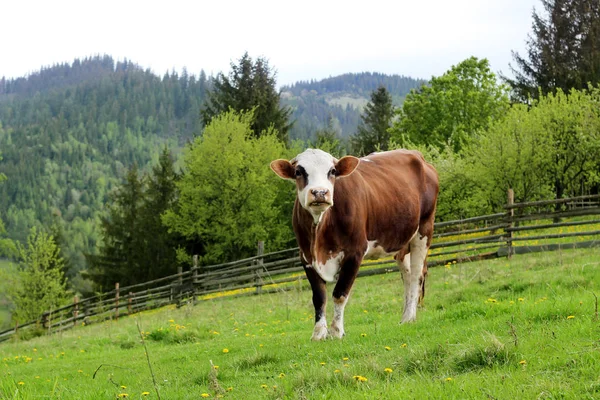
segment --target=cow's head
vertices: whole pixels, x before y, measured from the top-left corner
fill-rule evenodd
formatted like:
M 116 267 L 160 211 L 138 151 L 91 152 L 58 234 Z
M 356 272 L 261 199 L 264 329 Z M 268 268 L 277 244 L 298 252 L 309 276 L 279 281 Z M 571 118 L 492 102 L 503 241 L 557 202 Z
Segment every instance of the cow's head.
M 316 149 L 308 149 L 289 161 L 281 159 L 270 162 L 271 169 L 281 178 L 296 181 L 298 199 L 301 206 L 312 214 L 317 222 L 324 211 L 333 205 L 333 195 L 335 180 L 347 176 L 353 172 L 359 163 L 359 159 L 352 156 L 346 156 L 338 160 L 324 151 Z

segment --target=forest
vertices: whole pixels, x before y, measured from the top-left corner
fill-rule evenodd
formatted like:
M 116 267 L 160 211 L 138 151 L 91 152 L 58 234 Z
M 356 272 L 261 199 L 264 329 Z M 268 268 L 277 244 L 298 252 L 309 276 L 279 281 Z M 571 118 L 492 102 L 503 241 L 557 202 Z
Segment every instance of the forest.
M 36 274 L 47 274 L 56 284 L 50 292 L 38 295 L 50 304 L 59 304 L 65 292 L 87 294 L 108 288 L 116 282 L 126 285 L 170 274 L 180 265 L 188 269 L 195 253 L 204 265 L 254 255 L 258 240 L 265 240 L 267 252 L 295 245 L 289 218 L 294 198 L 293 188 L 274 177 L 267 164 L 274 158 L 291 158 L 307 147 L 319 147 L 338 157 L 348 154 L 362 155 L 400 147 L 419 149 L 438 170 L 441 186 L 436 219 L 441 221 L 501 211 L 508 187 L 515 190 L 515 202 L 598 193 L 600 182 L 600 34 L 600 11 L 583 0 L 543 1 L 544 9 L 534 14 L 527 55 L 514 54 L 513 77 L 496 76 L 485 59 L 469 57 L 428 80 L 366 72 L 277 87 L 274 69 L 265 58 L 242 55 L 227 72 L 208 77 L 205 73 L 171 72 L 159 76 L 129 60 L 117 61 L 105 54 L 45 68 L 20 79 L 0 79 L 0 260 L 5 276 L 3 289 L 15 305 L 27 295 L 22 282 L 35 281 Z

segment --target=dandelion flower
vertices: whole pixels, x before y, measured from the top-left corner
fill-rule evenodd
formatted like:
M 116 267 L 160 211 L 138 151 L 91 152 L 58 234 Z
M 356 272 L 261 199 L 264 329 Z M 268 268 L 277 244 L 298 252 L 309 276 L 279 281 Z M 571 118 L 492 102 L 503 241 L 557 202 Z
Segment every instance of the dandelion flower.
M 527 361 L 526 363 L 526 360 L 521 360 L 519 363 L 519 364 L 524 365 L 526 365 Z
M 121 389 L 126 389 L 127 387 L 123 385 L 121 385 Z
M 350 359 L 347 357 L 343 357 L 342 361 L 343 359 L 343 361 L 347 361 Z
M 406 348 L 407 346 L 406 342 L 405 344 L 404 342 L 401 346 L 402 348 Z
M 128 396 L 128 394 L 126 393 L 121 393 L 117 396 L 120 398 L 127 398 Z
M 265 384 L 263 384 L 262 383 L 261 388 L 266 389 L 269 387 Z
M 392 373 L 394 371 L 390 368 L 386 368 L 385 367 L 384 372 L 388 373 Z
M 451 377 L 447 377 L 445 380 L 448 382 L 452 381 L 453 379 Z
M 229 349 L 225 348 L 223 349 L 223 353 L 228 353 L 229 351 Z
M 76 371 L 79 373 L 83 373 L 83 370 L 79 369 L 81 370 Z
M 140 394 L 143 396 L 148 396 L 150 393 L 151 392 L 145 391 Z
M 570 315 L 566 318 L 569 319 L 574 319 L 575 317 L 576 316 Z
M 325 366 L 327 364 L 324 362 L 320 362 L 321 367 L 322 366 Z
M 217 369 L 218 371 L 219 367 L 218 365 L 214 365 L 213 367 L 216 371 Z
M 520 302 L 522 302 L 526 299 L 522 298 L 518 298 L 519 303 Z
M 338 369 L 337 369 L 333 371 L 335 372 L 333 373 L 339 373 L 342 371 Z
M 365 333 L 361 333 L 361 337 L 365 337 L 368 335 Z
M 391 349 L 391 347 L 387 346 L 383 347 L 386 349 L 384 350 L 390 351 Z
M 229 387 L 225 390 L 229 392 L 233 391 L 233 387 Z
M 203 393 L 202 392 L 201 397 L 206 398 L 210 397 L 211 396 L 207 393 Z
M 353 380 L 354 379 L 359 382 L 366 382 L 369 380 L 366 377 L 358 375 L 354 376 L 353 375 Z
M 169 323 L 173 323 L 176 322 L 172 319 L 169 319 L 168 321 Z
M 22 385 L 26 384 L 22 381 L 18 382 L 18 385 Z
M 285 374 L 284 373 L 280 373 L 279 376 L 279 378 L 284 378 L 285 376 Z

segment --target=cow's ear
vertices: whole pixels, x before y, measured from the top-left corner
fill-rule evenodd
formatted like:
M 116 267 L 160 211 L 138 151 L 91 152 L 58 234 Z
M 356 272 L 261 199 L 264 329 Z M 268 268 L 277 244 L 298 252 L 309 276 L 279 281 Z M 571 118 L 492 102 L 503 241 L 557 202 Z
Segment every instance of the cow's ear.
M 289 161 L 284 159 L 279 159 L 271 162 L 270 165 L 271 169 L 280 177 L 284 179 L 295 180 L 295 169 Z
M 342 177 L 350 175 L 355 170 L 358 165 L 360 161 L 357 157 L 351 156 L 344 156 L 337 162 L 335 166 L 336 172 L 336 177 Z

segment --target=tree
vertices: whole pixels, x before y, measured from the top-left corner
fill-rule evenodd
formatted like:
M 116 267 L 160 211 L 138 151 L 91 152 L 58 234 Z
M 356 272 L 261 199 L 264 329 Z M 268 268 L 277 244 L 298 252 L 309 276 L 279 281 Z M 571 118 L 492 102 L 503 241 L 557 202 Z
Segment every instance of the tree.
M 271 128 L 257 138 L 251 128 L 253 117 L 252 113 L 229 111 L 213 118 L 202 135 L 187 147 L 183 155 L 184 172 L 177 184 L 179 195 L 177 207 L 169 210 L 164 214 L 163 221 L 170 229 L 189 239 L 201 242 L 204 246 L 201 262 L 206 263 L 228 261 L 256 254 L 257 241 L 265 240 L 265 248 L 274 250 L 289 244 L 293 237 L 290 224 L 288 203 L 293 203 L 294 194 L 279 183 L 276 177 L 269 168 L 270 161 L 285 156 L 286 149 Z M 285 193 L 286 201 L 280 197 Z M 289 214 L 284 216 L 283 209 Z
M 392 98 L 390 94 L 384 86 L 380 86 L 379 88 L 371 93 L 371 100 L 365 107 L 363 114 L 361 115 L 362 123 L 359 125 L 357 134 L 351 140 L 354 153 L 358 155 L 364 155 L 381 150 L 386 151 L 388 147 L 390 137 L 389 130 L 391 127 L 395 109 L 392 103 Z
M 17 248 L 15 242 L 6 236 L 6 230 L 3 222 L 0 217 L 0 258 L 10 258 L 12 259 L 17 257 L 18 253 Z
M 139 176 L 138 168 L 135 163 L 129 170 L 121 186 L 112 194 L 107 216 L 101 219 L 103 243 L 100 247 L 99 255 L 88 255 L 87 257 L 90 267 L 87 274 L 99 287 L 105 289 L 111 287 L 118 281 L 122 286 L 140 282 L 148 266 L 144 264 L 143 251 L 144 251 L 142 230 L 141 213 L 144 192 L 143 183 Z
M 228 77 L 219 73 L 213 83 L 213 89 L 208 92 L 208 98 L 201 113 L 205 127 L 218 115 L 231 109 L 240 112 L 253 110 L 253 119 L 250 128 L 257 137 L 268 131 L 272 126 L 277 133 L 279 137 L 284 143 L 288 143 L 288 132 L 291 126 L 289 119 L 292 111 L 289 107 L 280 107 L 280 94 L 276 89 L 276 75 L 265 58 L 259 57 L 254 62 L 247 52 L 239 59 L 238 64 L 231 63 L 231 70 Z
M 169 209 L 173 208 L 176 202 L 177 189 L 176 185 L 179 175 L 175 170 L 173 158 L 168 148 L 164 147 L 157 165 L 153 167 L 152 172 L 147 180 L 147 189 L 145 190 L 143 204 L 140 211 L 141 217 L 141 234 L 144 238 L 143 245 L 143 275 L 142 279 L 150 280 L 176 273 L 176 250 L 178 239 L 175 234 L 169 233 L 167 227 L 162 223 L 161 215 Z
M 346 149 L 340 137 L 341 128 L 339 126 L 339 122 L 331 114 L 330 116 L 327 127 L 317 130 L 315 134 L 315 141 L 310 144 L 312 147 L 320 149 L 338 158 L 340 158 L 346 155 Z
M 32 228 L 29 235 L 25 246 L 19 244 L 18 249 L 20 262 L 18 268 L 16 281 L 6 287 L 9 298 L 14 304 L 13 320 L 21 323 L 39 318 L 43 312 L 52 310 L 64 304 L 68 294 L 64 277 L 62 270 L 64 261 L 59 255 L 59 250 L 52 236 L 44 232 Z
M 515 78 L 504 78 L 519 99 L 526 102 L 529 97 L 536 99 L 541 94 L 555 93 L 560 88 L 567 94 L 571 88 L 586 90 L 588 83 L 597 84 L 600 80 L 600 6 L 597 0 L 541 0 L 545 13 L 533 12 L 532 34 L 527 37 L 527 53 L 524 57 L 515 51 L 512 56 L 517 66 L 511 68 Z
M 454 66 L 440 77 L 433 77 L 429 85 L 424 85 L 418 90 L 414 90 L 409 93 L 398 114 L 398 118 L 391 130 L 391 139 L 401 144 L 408 140 L 412 143 L 437 146 L 441 151 L 449 142 L 455 151 L 459 152 L 476 133 L 485 130 L 491 122 L 501 118 L 509 106 L 509 100 L 506 87 L 497 83 L 495 75 L 490 71 L 488 60 L 471 57 Z

